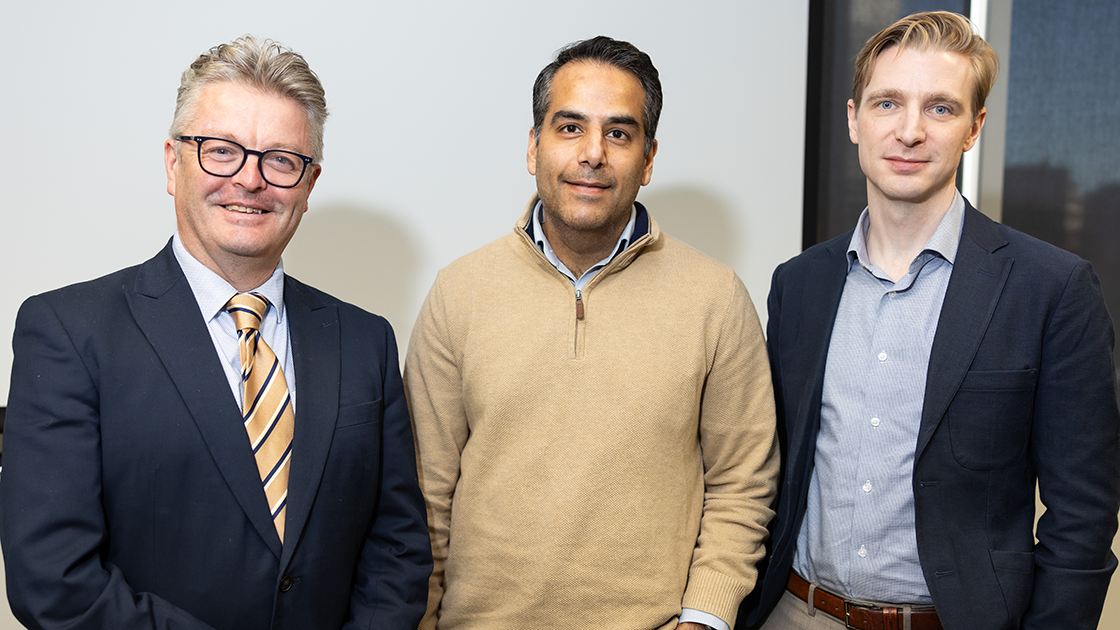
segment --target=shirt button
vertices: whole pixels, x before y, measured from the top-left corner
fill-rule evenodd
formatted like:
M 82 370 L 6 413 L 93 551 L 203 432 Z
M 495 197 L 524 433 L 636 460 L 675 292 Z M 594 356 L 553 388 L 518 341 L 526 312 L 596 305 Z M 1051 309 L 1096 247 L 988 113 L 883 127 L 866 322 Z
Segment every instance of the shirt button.
M 877 417 L 873 417 L 870 422 L 871 426 L 875 427 L 879 427 L 881 420 Z
M 887 355 L 885 351 L 881 351 L 878 355 L 878 360 L 882 362 L 886 360 L 887 359 Z
M 860 558 L 864 558 L 866 557 L 868 553 L 865 547 L 861 545 L 861 546 L 857 553 Z
M 897 292 L 895 291 L 890 291 L 888 294 L 889 297 L 893 299 L 894 298 L 897 296 Z
M 872 488 L 871 482 L 869 480 L 865 482 L 862 487 L 863 491 L 867 493 L 871 492 Z

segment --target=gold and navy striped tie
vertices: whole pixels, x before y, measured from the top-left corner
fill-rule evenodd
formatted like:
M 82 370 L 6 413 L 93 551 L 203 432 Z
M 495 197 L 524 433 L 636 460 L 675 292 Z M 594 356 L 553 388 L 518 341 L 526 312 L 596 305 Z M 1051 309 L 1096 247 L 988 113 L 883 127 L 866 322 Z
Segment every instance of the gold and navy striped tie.
M 240 293 L 231 298 L 225 307 L 234 320 L 238 333 L 243 385 L 243 420 L 255 458 L 275 527 L 283 543 L 288 482 L 294 426 L 294 416 L 290 395 L 279 361 L 274 353 L 260 336 L 260 324 L 271 303 L 260 293 Z

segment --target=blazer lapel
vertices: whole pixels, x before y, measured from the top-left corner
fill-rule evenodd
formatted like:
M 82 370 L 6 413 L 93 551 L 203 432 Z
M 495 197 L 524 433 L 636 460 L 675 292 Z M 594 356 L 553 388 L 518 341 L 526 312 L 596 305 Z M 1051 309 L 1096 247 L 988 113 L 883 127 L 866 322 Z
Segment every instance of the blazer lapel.
M 304 530 L 321 480 L 333 437 L 338 413 L 341 376 L 341 338 L 337 307 L 324 302 L 304 285 L 285 276 L 285 300 L 296 380 L 295 427 L 287 503 L 285 544 L 281 561 L 281 571 L 285 570 Z
M 141 266 L 133 288 L 125 287 L 125 294 L 134 318 L 158 355 L 200 431 L 214 461 L 246 516 L 276 556 L 280 557 L 281 545 L 270 517 L 267 504 L 236 401 L 229 391 L 230 387 L 193 293 L 176 260 L 169 243 L 158 255 Z
M 800 313 L 802 319 L 796 323 L 797 349 L 795 356 L 804 356 L 804 362 L 794 366 L 794 369 L 804 369 L 812 378 L 810 394 L 799 401 L 799 408 L 793 414 L 802 430 L 790 436 L 789 452 L 799 458 L 812 457 L 820 427 L 820 412 L 826 363 L 831 336 L 848 271 L 847 249 L 851 236 L 849 232 L 826 245 L 821 256 L 811 262 L 796 312 Z M 795 462 L 795 470 L 803 470 L 807 482 L 812 462 Z
M 918 458 L 927 446 L 970 366 L 993 315 L 1013 263 L 1013 259 L 996 255 L 995 251 L 1007 244 L 992 221 L 967 204 L 964 219 L 963 232 L 944 299 L 930 355 L 921 422 L 916 451 Z

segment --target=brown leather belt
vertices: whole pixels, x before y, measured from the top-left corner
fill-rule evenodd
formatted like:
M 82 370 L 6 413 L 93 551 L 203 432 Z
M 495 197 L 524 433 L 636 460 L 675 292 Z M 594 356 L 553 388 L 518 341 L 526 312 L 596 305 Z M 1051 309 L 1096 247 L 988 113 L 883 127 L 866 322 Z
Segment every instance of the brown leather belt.
M 900 607 L 876 607 L 850 601 L 818 587 L 813 592 L 814 607 L 840 620 L 849 628 L 864 630 L 902 630 L 904 626 L 904 610 Z M 944 630 L 933 607 L 922 608 L 911 608 L 910 617 L 910 630 Z M 791 571 L 787 586 L 788 590 L 803 601 L 807 601 L 811 585 L 795 572 Z

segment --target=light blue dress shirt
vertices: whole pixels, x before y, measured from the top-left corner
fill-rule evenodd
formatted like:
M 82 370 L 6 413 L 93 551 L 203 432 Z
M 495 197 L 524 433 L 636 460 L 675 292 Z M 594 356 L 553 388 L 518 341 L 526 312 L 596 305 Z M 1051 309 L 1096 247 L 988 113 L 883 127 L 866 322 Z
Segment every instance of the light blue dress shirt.
M 612 254 L 597 263 L 587 270 L 577 279 L 574 275 L 558 257 L 554 252 L 546 237 L 542 226 L 541 215 L 543 211 L 543 202 L 538 201 L 532 215 L 532 222 L 533 232 L 536 243 L 550 263 L 573 282 L 577 292 L 581 291 L 600 269 L 606 265 L 616 256 L 628 247 L 635 226 L 637 213 L 636 207 L 632 206 L 629 221 L 625 227 Z
M 916 539 L 912 475 L 930 353 L 963 224 L 964 200 L 958 192 L 932 236 L 910 265 L 907 274 L 896 282 L 867 258 L 866 237 L 870 220 L 867 208 L 862 213 L 848 249 L 849 269 L 829 346 L 824 379 L 820 427 L 809 488 L 807 510 L 800 529 L 793 566 L 806 579 L 847 598 L 875 602 L 924 605 L 933 603 L 919 563 Z
M 173 252 L 190 286 L 206 324 L 218 356 L 221 360 L 229 385 L 240 410 L 242 407 L 241 364 L 237 333 L 232 316 L 223 308 L 238 291 L 227 282 L 192 256 L 185 248 L 177 234 L 173 237 L 172 246 Z M 261 293 L 272 303 L 261 323 L 261 336 L 281 362 L 283 372 L 291 397 L 292 409 L 296 409 L 296 395 L 294 365 L 290 350 L 290 339 L 283 298 L 284 280 L 282 260 L 267 281 L 251 291 Z

